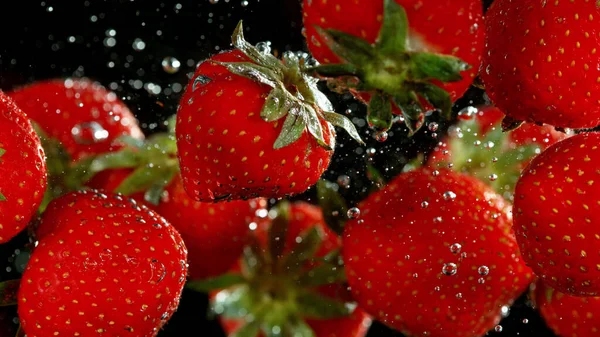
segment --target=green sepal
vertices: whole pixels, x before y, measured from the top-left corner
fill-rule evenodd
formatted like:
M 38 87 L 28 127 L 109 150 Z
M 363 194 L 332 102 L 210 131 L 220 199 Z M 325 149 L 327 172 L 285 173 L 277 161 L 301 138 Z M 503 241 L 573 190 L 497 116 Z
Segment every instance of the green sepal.
M 241 51 L 253 61 L 258 64 L 264 65 L 273 69 L 282 69 L 282 65 L 280 61 L 275 57 L 269 53 L 264 53 L 260 52 L 257 48 L 246 41 L 244 37 L 243 30 L 243 22 L 240 20 L 232 35 L 232 43 L 234 47 Z
M 337 126 L 347 131 L 348 133 L 354 140 L 363 145 L 365 144 L 358 133 L 357 129 L 354 125 L 347 117 L 337 113 L 325 111 L 322 112 L 325 120 L 331 123 L 332 125 Z
M 287 270 L 295 270 L 301 268 L 304 263 L 314 257 L 315 254 L 322 243 L 322 234 L 319 228 L 315 227 L 312 227 L 300 235 L 301 241 L 295 245 L 291 252 L 284 257 L 284 265 Z
M 177 115 L 175 114 L 173 115 L 172 115 L 166 119 L 165 124 L 167 126 L 167 130 L 168 134 L 173 135 L 177 134 L 176 133 L 176 125 Z
M 207 293 L 212 291 L 224 289 L 241 284 L 246 283 L 246 278 L 240 274 L 236 274 L 228 273 L 212 278 L 202 280 L 198 280 L 188 281 L 185 288 L 200 292 L 204 292 Z
M 175 170 L 166 170 L 165 175 L 156 180 L 146 191 L 144 194 L 144 199 L 145 201 L 154 205 L 158 205 L 159 204 L 166 186 L 168 186 L 178 172 Z
M 325 64 L 313 67 L 307 69 L 308 72 L 316 74 L 320 76 L 328 77 L 351 76 L 362 76 L 362 71 L 357 66 L 347 63 L 343 63 L 341 64 Z
M 248 311 L 252 306 L 254 302 L 250 288 L 246 285 L 241 285 L 219 291 L 211 302 L 211 308 L 214 312 L 227 318 L 243 318 L 248 315 Z
M 75 163 L 70 169 L 70 173 L 66 178 L 70 186 L 74 189 L 80 188 L 97 174 L 102 171 L 111 169 L 128 168 L 133 168 L 139 166 L 141 163 L 141 159 L 137 150 L 126 148 L 119 151 L 101 154 L 84 158 Z
M 410 77 L 414 80 L 418 80 L 422 81 L 436 79 L 445 82 L 455 82 L 463 79 L 461 72 L 470 69 L 470 65 L 458 58 L 450 55 L 421 52 L 410 54 Z
M 324 139 L 323 129 L 320 121 L 318 117 L 315 109 L 310 106 L 306 106 L 307 112 L 303 114 L 305 118 L 306 125 L 308 129 L 310 134 L 314 137 L 318 144 L 327 150 L 332 151 L 333 149 Z
M 402 169 L 402 173 L 413 171 L 420 168 L 424 166 L 425 162 L 425 157 L 423 153 L 419 153 L 419 154 L 407 163 L 406 163 Z
M 16 334 L 15 337 L 26 337 L 24 329 L 23 330 L 22 325 L 19 324 L 19 326 Z
M 340 235 L 343 231 L 344 226 L 347 220 L 346 215 L 348 208 L 344 199 L 334 188 L 334 184 L 325 180 L 319 180 L 316 185 L 317 197 L 320 208 L 321 207 L 325 221 L 329 227 L 336 233 Z
M 372 96 L 369 102 L 368 109 L 368 115 L 367 119 L 370 126 L 378 131 L 386 131 L 390 129 L 392 125 L 393 114 L 392 113 L 392 108 L 390 100 L 386 95 L 378 91 L 376 91 Z
M 264 256 L 264 250 L 258 241 L 255 236 L 250 236 L 250 241 L 244 248 L 242 256 L 242 272 L 245 276 L 250 277 L 258 273 L 267 263 L 267 262 Z
M 293 111 L 293 110 L 288 113 L 280 133 L 273 146 L 274 149 L 280 149 L 293 143 L 299 139 L 302 135 L 306 127 L 305 119 L 301 115 L 302 111 Z
M 382 25 L 375 47 L 381 54 L 393 57 L 405 51 L 406 51 L 408 36 L 408 20 L 406 12 L 403 7 L 393 0 L 384 0 L 384 15 Z
M 311 291 L 306 290 L 298 294 L 296 302 L 298 310 L 304 317 L 311 319 L 333 319 L 346 317 L 353 313 L 354 308 L 346 303 L 333 299 Z
M 255 337 L 259 335 L 261 325 L 259 321 L 255 320 L 250 322 L 245 322 L 240 328 L 228 336 L 229 337 Z
M 5 196 L 0 192 L 0 203 L 2 201 L 6 201 L 7 200 Z
M 371 164 L 369 162 L 366 166 L 366 170 L 367 178 L 371 181 L 376 185 L 378 189 L 386 185 L 386 181 L 381 172 Z
M 6 153 L 6 149 L 2 148 L 0 148 L 0 157 L 1 157 Z
M 144 146 L 144 140 L 130 136 L 131 135 L 122 135 L 117 138 L 116 142 L 121 143 L 129 147 L 136 148 L 140 148 Z
M 285 248 L 287 233 L 289 225 L 290 205 L 288 201 L 283 200 L 276 206 L 277 216 L 272 221 L 268 233 L 268 250 L 272 261 L 278 261 L 282 256 Z
M 413 135 L 421 128 L 424 123 L 424 110 L 421 104 L 417 95 L 415 91 L 411 91 L 394 97 L 394 102 L 401 112 L 404 119 L 404 124 L 408 127 L 409 131 L 409 136 Z
M 302 274 L 297 281 L 299 285 L 306 287 L 314 287 L 331 284 L 341 284 L 346 282 L 346 276 L 343 265 L 336 263 L 323 263 L 318 266 Z
M 0 307 L 5 306 L 10 306 L 17 305 L 17 300 L 18 292 L 20 284 L 20 279 L 14 279 L 16 280 L 11 280 L 0 282 Z
M 260 65 L 248 62 L 224 62 L 212 61 L 213 63 L 221 65 L 227 68 L 231 73 L 244 77 L 249 78 L 274 88 L 278 86 L 276 81 L 274 80 L 278 75 L 268 68 Z
M 173 176 L 172 172 L 173 172 L 172 168 L 164 166 L 160 167 L 145 165 L 136 169 L 120 183 L 114 192 L 123 194 L 124 195 L 130 195 L 139 192 L 146 191 L 154 185 L 155 185 L 157 181 L 162 179 L 164 181 L 163 186 L 165 186 L 169 183 Z
M 335 54 L 349 63 L 359 66 L 372 62 L 373 58 L 377 57 L 375 49 L 371 44 L 360 38 L 344 32 L 332 29 L 324 29 L 316 25 L 315 28 L 322 39 L 322 40 Z
M 451 117 L 453 104 L 449 93 L 440 87 L 436 85 L 429 83 L 419 83 L 415 85 L 416 91 L 419 95 L 423 96 L 430 104 L 441 111 L 444 118 L 449 120 Z
M 523 122 L 525 121 L 515 119 L 509 116 L 505 116 L 502 121 L 501 127 L 504 132 L 512 131 L 518 128 L 525 123 Z
M 290 332 L 290 336 L 295 337 L 316 337 L 315 333 L 314 332 L 310 326 L 305 322 L 301 320 L 298 320 L 300 321 L 290 323 L 289 326 Z
M 262 119 L 268 122 L 272 122 L 278 120 L 283 117 L 287 114 L 290 108 L 290 102 L 285 93 L 281 88 L 277 87 L 271 91 L 269 95 L 266 99 L 262 109 L 260 115 Z

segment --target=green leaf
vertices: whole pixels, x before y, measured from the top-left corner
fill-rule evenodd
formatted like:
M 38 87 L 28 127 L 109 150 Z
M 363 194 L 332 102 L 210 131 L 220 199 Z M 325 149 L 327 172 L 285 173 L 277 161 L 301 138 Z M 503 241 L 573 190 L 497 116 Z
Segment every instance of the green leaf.
M 331 29 L 326 30 L 320 27 L 316 26 L 315 27 L 322 40 L 335 54 L 349 63 L 359 67 L 365 64 L 370 63 L 377 57 L 375 49 L 371 44 L 360 38 L 337 30 Z
M 233 288 L 229 288 L 218 292 L 211 302 L 211 307 L 214 312 L 226 318 L 242 318 L 246 317 L 254 302 L 250 289 L 247 285 L 243 285 Z
M 144 200 L 154 205 L 159 205 L 161 198 L 166 186 L 168 186 L 179 171 L 174 170 L 166 171 L 166 176 L 160 178 L 156 180 L 144 194 Z
M 317 141 L 319 145 L 330 151 L 334 149 L 325 141 L 322 127 L 319 118 L 315 109 L 310 106 L 306 106 L 303 110 L 306 123 L 308 129 L 310 133 Z
M 300 314 L 304 317 L 311 319 L 330 319 L 341 318 L 349 316 L 354 311 L 354 307 L 338 300 L 327 297 L 317 293 L 306 290 L 304 290 L 297 296 L 297 307 Z
M 110 152 L 91 157 L 86 157 L 78 161 L 71 166 L 67 179 L 69 181 L 69 185 L 76 189 L 82 186 L 92 178 L 99 172 L 111 169 L 128 168 L 133 168 L 139 166 L 141 163 L 141 159 L 137 150 L 126 148 L 116 152 Z
M 159 157 L 163 157 L 166 155 L 176 156 L 177 152 L 176 138 L 173 134 L 165 133 L 158 133 L 149 137 L 146 141 L 141 149 L 144 154 L 154 155 Z
M 301 241 L 295 245 L 289 254 L 285 256 L 284 264 L 287 270 L 295 270 L 301 267 L 307 261 L 313 257 L 322 243 L 322 233 L 318 227 L 312 227 L 300 235 Z
M 449 93 L 442 88 L 436 85 L 429 83 L 420 83 L 416 85 L 416 90 L 418 94 L 422 96 L 433 106 L 441 111 L 445 119 L 450 119 L 452 112 L 452 107 L 453 103 Z
M 352 76 L 361 76 L 362 72 L 359 67 L 348 63 L 342 63 L 340 64 L 326 64 L 313 67 L 306 69 L 307 72 L 316 74 L 320 76 L 327 77 Z
M 290 336 L 295 337 L 316 337 L 315 333 L 314 332 L 310 326 L 305 322 L 303 320 L 299 320 L 299 321 L 289 324 L 290 332 Z
M 266 99 L 264 104 L 260 115 L 263 120 L 270 122 L 278 120 L 286 115 L 289 111 L 291 106 L 291 102 L 282 88 L 276 87 L 271 91 L 269 95 Z
M 304 119 L 301 115 L 301 107 L 292 108 L 290 112 L 289 112 L 283 125 L 280 133 L 274 144 L 274 149 L 280 149 L 293 143 L 299 139 L 302 135 L 306 127 Z
M 381 53 L 390 57 L 393 57 L 405 51 L 407 46 L 408 32 L 408 20 L 406 12 L 402 6 L 393 0 L 384 0 L 384 11 L 383 22 L 376 45 L 376 47 Z
M 230 337 L 257 337 L 260 331 L 260 322 L 256 320 L 253 321 L 244 323 L 240 328 L 233 333 L 228 336 Z
M 5 196 L 0 192 L 0 201 L 6 201 L 7 200 Z
M 223 66 L 227 68 L 231 73 L 251 79 L 269 86 L 273 88 L 277 88 L 277 80 L 283 77 L 278 75 L 270 69 L 266 67 L 256 64 L 248 62 L 222 62 L 212 61 L 215 63 Z
M 390 129 L 392 125 L 392 107 L 389 98 L 384 94 L 378 91 L 376 91 L 372 96 L 369 102 L 368 109 L 368 121 L 369 125 L 379 131 L 386 131 Z
M 16 280 L 11 280 L 0 282 L 0 307 L 5 306 L 10 306 L 17 305 L 17 297 L 20 283 L 20 279 L 14 279 Z
M 277 71 L 282 71 L 283 67 L 281 62 L 277 58 L 272 55 L 268 53 L 264 53 L 260 52 L 257 48 L 246 41 L 244 37 L 243 30 L 243 22 L 240 20 L 234 31 L 232 35 L 232 43 L 235 47 L 241 51 L 253 61 L 259 64 L 264 65 L 273 69 Z
M 335 233 L 340 234 L 342 233 L 346 220 L 346 215 L 348 208 L 346 203 L 342 196 L 334 189 L 334 184 L 324 180 L 319 180 L 316 185 L 318 202 L 322 210 L 326 223 Z
M 290 205 L 288 201 L 283 200 L 276 206 L 277 216 L 272 220 L 268 233 L 269 240 L 268 245 L 269 252 L 273 262 L 279 260 L 282 256 L 285 246 L 289 221 L 290 211 Z
M 445 82 L 453 82 L 462 80 L 461 72 L 469 69 L 471 67 L 459 58 L 449 55 L 436 54 L 432 53 L 419 52 L 410 54 L 410 78 L 421 81 L 435 79 Z
M 346 277 L 344 267 L 336 264 L 328 263 L 324 263 L 317 266 L 317 267 L 302 274 L 298 280 L 299 284 L 304 287 L 314 287 L 331 284 L 341 284 L 346 281 Z
M 346 117 L 340 114 L 333 112 L 325 111 L 321 111 L 325 119 L 326 120 L 335 126 L 337 126 L 343 129 L 355 140 L 359 143 L 364 145 L 365 144 L 358 133 L 353 123 Z
M 208 293 L 208 292 L 216 290 L 225 289 L 233 286 L 242 284 L 246 282 L 246 279 L 242 275 L 238 274 L 224 274 L 213 278 L 202 280 L 196 280 L 187 282 L 186 287 L 187 288 L 195 291 Z
M 394 102 L 401 111 L 403 116 L 405 125 L 409 128 L 409 137 L 415 134 L 422 126 L 424 122 L 424 115 L 423 108 L 417 97 L 415 92 L 410 92 L 394 97 Z
M 372 164 L 368 163 L 366 166 L 367 172 L 367 176 L 369 180 L 376 184 L 377 187 L 379 188 L 383 187 L 386 183 L 386 181 L 384 177 L 379 170 L 376 169 Z

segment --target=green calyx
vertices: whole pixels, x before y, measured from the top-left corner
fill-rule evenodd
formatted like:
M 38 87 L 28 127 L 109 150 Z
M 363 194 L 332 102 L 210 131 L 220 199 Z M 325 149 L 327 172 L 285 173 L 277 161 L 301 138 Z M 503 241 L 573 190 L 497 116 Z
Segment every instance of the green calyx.
M 273 145 L 273 149 L 280 149 L 295 142 L 307 131 L 317 140 L 318 144 L 331 151 L 335 145 L 334 135 L 327 135 L 323 129 L 323 122 L 328 122 L 347 131 L 351 137 L 363 145 L 363 142 L 355 127 L 349 119 L 342 115 L 335 113 L 332 105 L 328 98 L 317 88 L 318 79 L 308 75 L 306 71 L 306 60 L 299 58 L 295 53 L 289 52 L 284 53 L 282 62 L 269 52 L 262 52 L 244 39 L 242 22 L 240 22 L 234 32 L 232 38 L 233 45 L 247 56 L 251 62 L 215 62 L 224 66 L 232 73 L 249 78 L 273 88 L 266 100 L 260 115 L 266 122 L 272 122 L 285 118 L 281 132 Z
M 408 20 L 404 8 L 393 0 L 384 0 L 384 16 L 379 36 L 375 44 L 371 44 L 355 36 L 337 30 L 316 28 L 325 44 L 346 63 L 340 64 L 319 65 L 309 70 L 321 76 L 331 78 L 332 85 L 338 90 L 344 88 L 352 91 L 369 92 L 371 97 L 368 107 L 368 119 L 370 126 L 379 131 L 386 131 L 392 126 L 392 106 L 397 107 L 402 113 L 405 123 L 413 135 L 423 125 L 425 109 L 422 102 L 426 101 L 448 118 L 451 114 L 452 100 L 447 92 L 431 81 L 452 82 L 462 80 L 461 72 L 471 68 L 468 64 L 453 56 L 411 50 L 408 28 Z
M 450 130 L 447 142 L 451 161 L 438 162 L 439 167 L 446 167 L 451 166 L 453 170 L 470 174 L 487 183 L 508 200 L 512 200 L 515 186 L 525 163 L 526 163 L 540 152 L 539 146 L 533 145 L 516 146 L 500 126 L 492 128 L 487 134 L 481 135 L 480 128 L 476 118 L 460 122 Z
M 256 241 L 247 246 L 243 253 L 240 273 L 226 274 L 212 279 L 188 282 L 187 287 L 194 290 L 205 292 L 218 290 L 211 302 L 212 310 L 226 319 L 234 319 L 243 321 L 242 327 L 231 336 L 255 337 L 261 332 L 266 336 L 284 336 L 315 337 L 314 332 L 306 323 L 305 319 L 330 319 L 344 317 L 350 315 L 354 309 L 354 304 L 324 296 L 317 291 L 316 287 L 334 283 L 342 284 L 346 281 L 339 250 L 320 258 L 315 255 L 322 242 L 322 235 L 319 229 L 314 227 L 300 234 L 293 247 L 285 247 L 289 213 L 289 204 L 284 201 L 277 205 L 273 211 L 277 214 L 273 219 L 268 233 L 267 246 L 263 247 Z

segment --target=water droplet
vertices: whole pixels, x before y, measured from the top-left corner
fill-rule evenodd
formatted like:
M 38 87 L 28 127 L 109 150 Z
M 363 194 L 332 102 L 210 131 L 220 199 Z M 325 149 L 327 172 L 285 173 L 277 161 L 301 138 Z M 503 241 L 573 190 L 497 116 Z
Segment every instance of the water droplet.
M 382 131 L 375 134 L 375 139 L 379 142 L 383 142 L 387 141 L 388 137 L 388 133 L 386 131 Z
M 194 91 L 199 87 L 208 84 L 212 79 L 206 76 L 202 75 L 198 75 L 194 80 L 192 90 Z
M 427 208 L 429 205 L 430 204 L 426 201 L 424 201 L 421 203 L 421 207 L 423 208 Z
M 271 42 L 269 41 L 263 41 L 265 42 L 260 42 L 256 44 L 256 47 L 261 53 L 266 54 L 270 54 L 271 52 Z
M 445 263 L 442 268 L 442 272 L 444 275 L 451 276 L 456 274 L 458 269 L 456 264 L 452 263 Z
M 430 124 L 429 122 L 428 128 L 429 130 L 434 132 L 438 130 L 439 126 L 439 124 L 435 122 L 431 122 Z
M 476 142 L 475 140 L 473 144 L 475 144 L 473 145 L 477 147 L 481 145 L 481 141 L 479 140 L 476 140 Z
M 462 293 L 457 293 L 456 296 L 457 299 L 462 299 L 462 295 L 463 297 Z
M 209 3 L 212 4 L 216 4 L 220 1 L 218 0 L 209 0 Z
M 441 290 L 440 286 L 436 286 L 435 288 L 434 286 L 434 290 L 437 292 L 439 292 Z
M 405 260 L 410 260 L 410 255 L 405 255 L 404 259 L 405 257 Z
M 508 317 L 510 313 L 510 307 L 505 305 L 501 307 L 501 316 L 504 318 Z
M 244 7 L 248 6 L 249 2 L 247 0 L 243 0 L 241 3 L 241 6 Z
M 174 74 L 178 72 L 181 66 L 181 65 L 180 61 L 176 58 L 171 56 L 167 56 L 162 60 L 161 64 L 163 68 L 164 71 L 170 74 Z
M 528 322 L 529 322 L 527 318 L 525 318 L 522 320 L 523 324 L 528 324 Z
M 468 120 L 472 118 L 478 111 L 478 109 L 477 108 L 472 106 L 468 106 L 459 111 L 458 115 L 459 119 Z
M 488 275 L 489 273 L 489 268 L 486 266 L 480 266 L 478 269 L 478 273 L 483 276 Z
M 346 189 L 350 187 L 350 177 L 346 175 L 340 175 L 337 179 L 337 181 L 338 185 Z
M 369 155 L 371 157 L 375 155 L 376 153 L 376 149 L 374 148 L 367 148 L 366 152 L 368 156 Z
M 498 175 L 496 174 L 490 174 L 488 177 L 490 181 L 496 181 L 498 179 Z
M 451 201 L 455 199 L 456 198 L 456 194 L 454 192 L 450 191 L 445 191 L 443 195 L 444 200 L 449 201 Z
M 455 243 L 451 245 L 450 248 L 451 253 L 456 254 L 460 253 L 462 247 L 459 243 Z
M 493 157 L 492 160 L 492 162 L 496 163 L 498 160 L 498 158 L 497 157 Z
M 432 175 L 436 177 L 439 176 L 440 172 L 438 170 L 434 170 L 433 172 L 432 170 Z
M 501 325 L 496 325 L 494 329 L 496 332 L 502 332 L 503 328 Z
M 439 223 L 443 222 L 443 218 L 440 216 L 436 217 L 433 220 L 434 223 Z
M 418 273 L 413 273 L 412 276 L 414 278 L 418 278 Z
M 350 208 L 347 212 L 347 215 L 349 219 L 355 219 L 359 217 L 360 215 L 360 209 L 356 207 L 352 207 L 354 208 Z
M 136 38 L 133 42 L 132 44 L 132 48 L 136 51 L 140 51 L 144 50 L 146 46 L 145 42 L 141 39 L 140 38 Z
M 164 264 L 159 261 L 155 259 L 152 259 L 150 265 L 150 279 L 147 281 L 154 284 L 157 284 L 162 281 L 165 277 L 167 273 L 167 270 Z
M 76 143 L 86 145 L 98 143 L 106 140 L 109 135 L 108 131 L 103 128 L 98 122 L 92 121 L 94 122 L 86 122 L 75 125 L 71 130 L 71 133 Z
M 483 278 L 479 278 L 478 281 L 479 284 L 484 284 L 485 283 L 485 279 Z

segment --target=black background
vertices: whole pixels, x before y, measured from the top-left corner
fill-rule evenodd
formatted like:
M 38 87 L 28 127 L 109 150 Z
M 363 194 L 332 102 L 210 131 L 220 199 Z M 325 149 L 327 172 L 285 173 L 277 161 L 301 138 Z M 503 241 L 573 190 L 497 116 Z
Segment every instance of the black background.
M 248 0 L 244 7 L 241 0 L 219 0 L 215 5 L 206 0 L 158 1 L 152 0 L 111 0 L 3 1 L 0 10 L 0 89 L 4 90 L 37 80 L 57 77 L 76 76 L 90 77 L 115 90 L 137 116 L 147 134 L 161 129 L 160 124 L 166 117 L 175 113 L 180 95 L 197 63 L 211 54 L 229 48 L 230 35 L 238 21 L 243 19 L 246 28 L 246 37 L 250 42 L 271 41 L 274 50 L 306 50 L 301 33 L 301 11 L 299 0 Z M 387 178 L 396 175 L 407 162 L 419 152 L 427 152 L 437 142 L 426 129 L 410 140 L 406 135 L 406 130 L 399 124 L 394 127 L 387 142 L 377 143 L 365 128 L 360 128 L 368 146 L 359 146 L 340 133 L 338 146 L 332 165 L 324 177 L 334 181 L 343 174 L 351 177 L 351 188 L 341 191 L 351 204 L 358 202 L 373 184 L 365 176 L 365 163 L 370 160 Z M 204 295 L 186 291 L 179 309 L 159 337 L 190 336 L 223 337 L 218 322 L 207 317 L 207 300 Z M 510 316 L 501 323 L 504 331 L 488 333 L 493 336 L 552 336 L 533 309 L 527 306 L 525 295 L 512 307 Z M 14 249 L 23 249 L 28 236 L 24 233 L 8 244 L 0 245 L 0 280 L 19 278 L 14 261 Z M 357 123 L 365 110 L 347 97 L 331 96 L 340 111 L 350 108 Z M 483 103 L 482 92 L 474 88 L 454 106 L 456 111 L 465 106 Z M 165 57 L 174 57 L 182 63 L 178 72 L 169 74 L 160 64 Z M 368 336 L 373 337 L 401 336 L 375 322 Z M 144 88 L 138 89 L 134 87 L 136 79 L 147 85 L 151 83 L 162 87 L 161 94 L 153 94 Z M 3 320 L 10 325 L 15 313 L 11 308 L 0 311 L 0 326 Z M 145 42 L 145 50 L 135 51 L 132 44 L 137 38 Z M 104 46 L 114 29 L 116 44 L 112 47 Z M 313 192 L 309 191 L 299 198 L 314 200 Z M 368 147 L 376 150 L 376 155 L 367 155 Z M 442 124 L 438 132 L 441 136 L 447 125 Z

